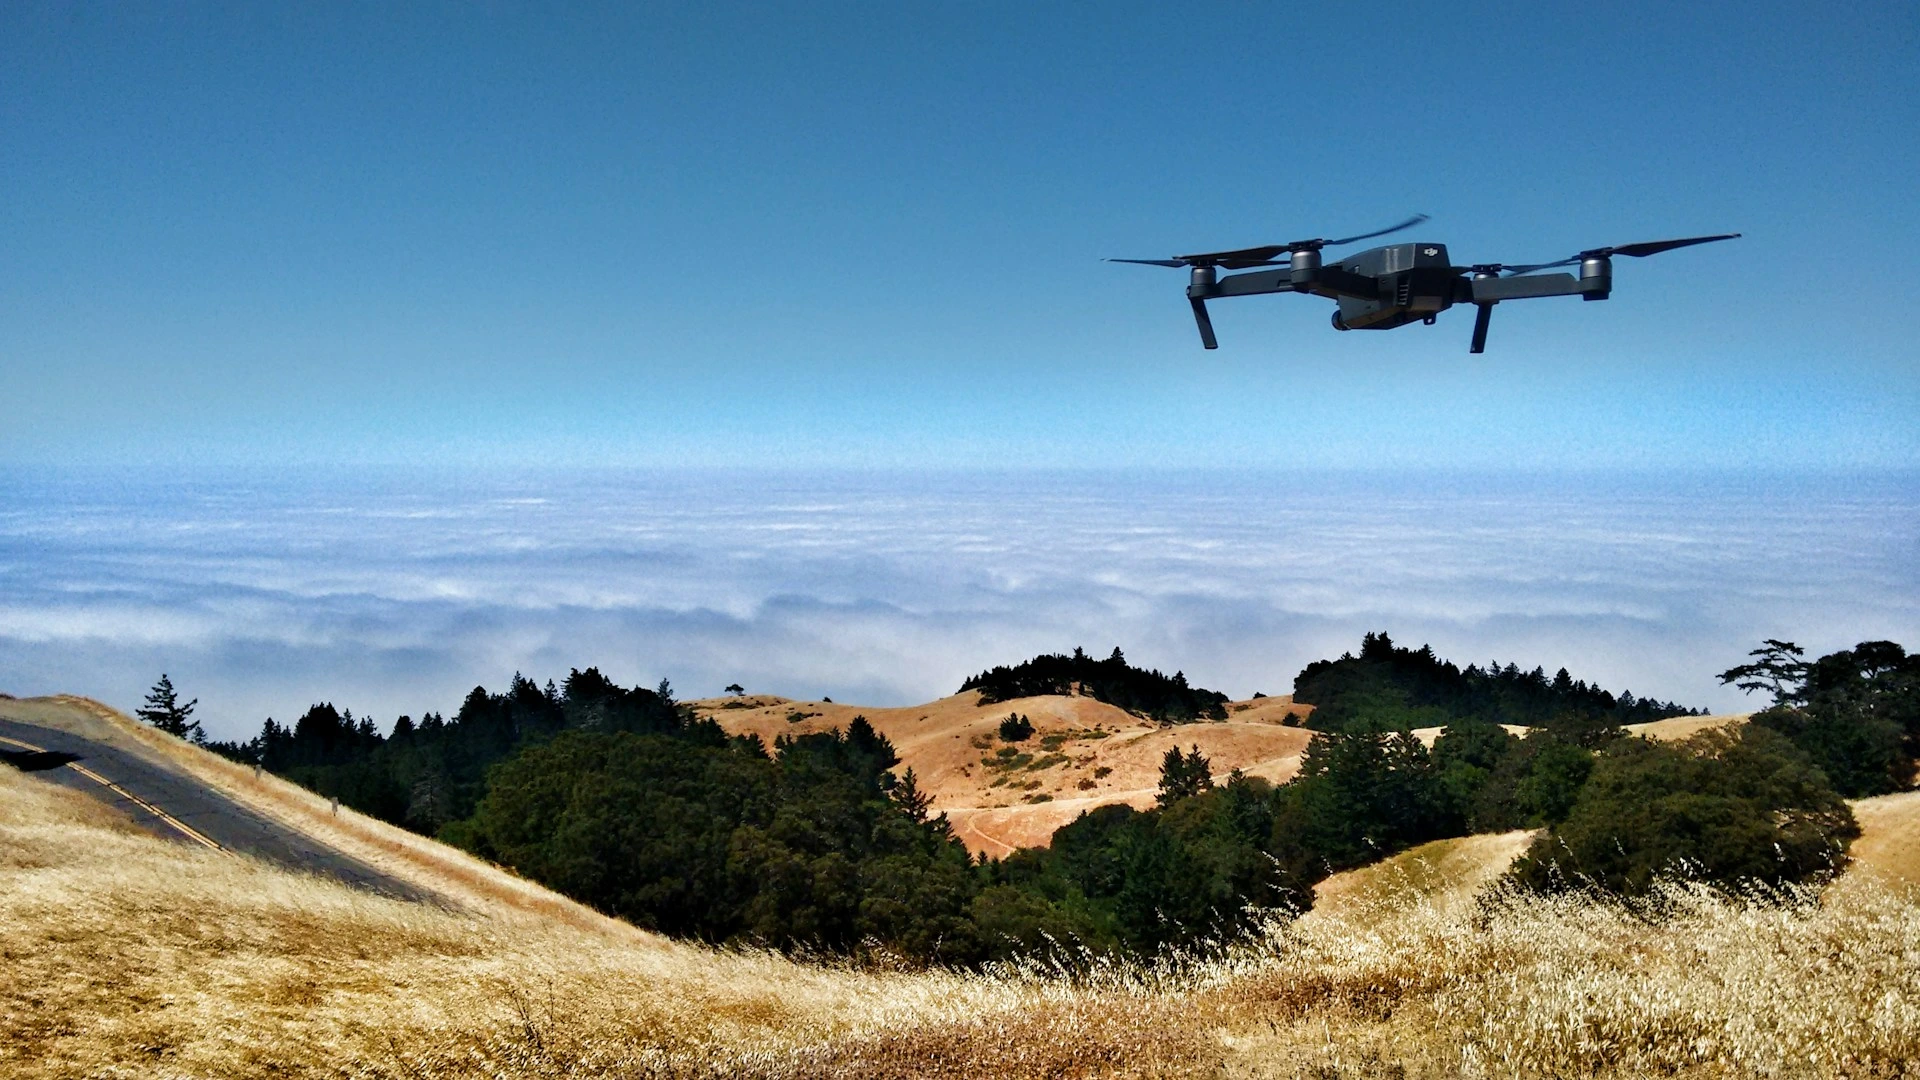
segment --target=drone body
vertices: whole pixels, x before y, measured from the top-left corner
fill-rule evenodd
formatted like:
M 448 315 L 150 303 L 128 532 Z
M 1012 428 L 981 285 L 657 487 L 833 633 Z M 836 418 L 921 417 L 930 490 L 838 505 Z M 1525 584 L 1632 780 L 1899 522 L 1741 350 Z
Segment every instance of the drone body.
M 1576 294 L 1586 300 L 1606 300 L 1611 293 L 1613 256 L 1642 257 L 1685 246 L 1735 238 L 1739 233 L 1640 243 L 1584 251 L 1568 259 L 1533 265 L 1482 264 L 1454 266 L 1443 243 L 1404 243 L 1372 248 L 1327 264 L 1321 249 L 1406 229 L 1428 219 L 1420 215 L 1386 229 L 1345 239 L 1316 239 L 1254 248 L 1180 256 L 1164 260 L 1113 259 L 1108 261 L 1191 268 L 1187 293 L 1205 349 L 1218 347 L 1205 301 L 1227 297 L 1288 292 L 1309 293 L 1337 301 L 1331 324 L 1338 330 L 1391 329 L 1417 321 L 1429 324 L 1453 304 L 1474 304 L 1477 312 L 1470 352 L 1483 352 L 1493 306 L 1501 301 Z M 1534 275 L 1534 271 L 1577 264 L 1579 272 Z M 1218 271 L 1256 268 L 1280 267 L 1222 277 Z

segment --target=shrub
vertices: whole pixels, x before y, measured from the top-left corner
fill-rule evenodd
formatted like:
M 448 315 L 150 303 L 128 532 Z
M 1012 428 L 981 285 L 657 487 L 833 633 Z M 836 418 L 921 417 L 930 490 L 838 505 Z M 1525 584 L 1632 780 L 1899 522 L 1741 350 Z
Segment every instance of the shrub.
M 1008 716 L 999 723 L 998 732 L 1000 739 L 1007 742 L 1021 742 L 1033 736 L 1034 728 L 1030 720 L 1025 716 L 1015 713 Z
M 1763 726 L 1749 725 L 1734 733 L 1711 729 L 1675 746 L 1638 739 L 1619 740 L 1601 754 L 1567 817 L 1533 845 L 1513 873 L 1528 886 L 1548 890 L 1584 883 L 1623 895 L 1646 893 L 1662 873 L 1678 870 L 1718 884 L 1733 884 L 1756 880 L 1772 884 L 1820 879 L 1840 869 L 1848 845 L 1860 832 L 1850 810 L 1806 754 L 1781 735 Z

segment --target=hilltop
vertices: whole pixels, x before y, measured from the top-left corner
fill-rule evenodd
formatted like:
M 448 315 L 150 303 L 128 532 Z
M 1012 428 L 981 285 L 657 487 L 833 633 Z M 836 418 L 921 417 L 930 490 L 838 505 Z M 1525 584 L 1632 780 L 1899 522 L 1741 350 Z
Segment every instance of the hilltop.
M 931 811 L 946 813 L 958 836 L 974 851 L 1001 857 L 1020 847 L 1046 846 L 1054 831 L 1088 809 L 1118 803 L 1143 808 L 1153 805 L 1164 757 L 1168 749 L 1197 746 L 1223 776 L 1233 768 L 1281 784 L 1293 776 L 1312 733 L 1296 725 L 1312 710 L 1286 696 L 1229 703 L 1227 720 L 1164 726 L 1087 696 L 1047 695 L 983 704 L 980 691 L 971 690 L 917 706 L 882 708 L 763 695 L 704 699 L 688 703 L 702 716 L 715 720 L 730 734 L 752 734 L 771 745 L 776 737 L 843 729 L 860 715 L 892 743 L 901 760 L 899 772 L 912 767 L 922 790 L 932 797 Z M 997 736 L 1000 721 L 1013 714 L 1026 717 L 1034 728 L 1032 736 L 1010 744 Z

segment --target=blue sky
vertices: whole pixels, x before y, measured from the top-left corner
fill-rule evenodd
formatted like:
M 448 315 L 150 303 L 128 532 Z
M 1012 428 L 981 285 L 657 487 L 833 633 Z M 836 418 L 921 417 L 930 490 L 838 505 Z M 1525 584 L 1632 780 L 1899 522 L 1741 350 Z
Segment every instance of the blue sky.
M 815 465 L 1912 466 L 1920 463 L 1920 382 L 1907 287 L 1920 246 L 1920 17 L 1912 5 L 1489 5 L 1437 18 L 1431 5 L 644 5 L 555 13 L 513 7 L 10 5 L 0 8 L 0 399 L 0 463 L 367 462 Z M 1434 216 L 1414 237 L 1448 242 L 1457 261 L 1541 261 L 1597 244 L 1736 230 L 1744 240 L 1620 263 L 1612 301 L 1545 300 L 1501 307 L 1486 356 L 1466 355 L 1470 312 L 1390 333 L 1333 334 L 1325 301 L 1280 296 L 1218 304 L 1219 352 L 1198 349 L 1176 273 L 1097 261 L 1359 231 L 1417 211 Z

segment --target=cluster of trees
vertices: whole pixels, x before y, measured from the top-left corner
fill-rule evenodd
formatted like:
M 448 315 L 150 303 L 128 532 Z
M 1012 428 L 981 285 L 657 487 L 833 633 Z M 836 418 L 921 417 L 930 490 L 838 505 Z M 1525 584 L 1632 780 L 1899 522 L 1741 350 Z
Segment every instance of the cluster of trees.
M 1078 647 L 1071 655 L 1044 654 L 1012 666 L 997 666 L 964 681 L 959 691 L 979 690 L 982 703 L 989 704 L 1040 695 L 1085 695 L 1160 723 L 1183 723 L 1201 720 L 1225 720 L 1226 694 L 1189 685 L 1182 671 L 1168 677 L 1157 671 L 1130 666 L 1117 646 L 1106 660 L 1094 660 Z
M 1620 726 L 1688 714 L 1690 710 L 1668 702 L 1635 698 L 1629 690 L 1617 695 L 1572 677 L 1564 667 L 1549 678 L 1540 666 L 1527 673 L 1514 664 L 1459 667 L 1436 656 L 1429 645 L 1416 650 L 1399 648 L 1385 632 L 1365 634 L 1359 655 L 1344 654 L 1337 660 L 1311 662 L 1294 680 L 1294 699 L 1315 706 L 1308 726 L 1325 731 L 1370 730 L 1381 731 L 1441 726 L 1457 719 L 1471 718 L 1502 724 L 1576 732 L 1589 741 L 1602 740 Z
M 1668 745 L 1626 736 L 1622 722 L 1687 711 L 1513 669 L 1464 670 L 1370 634 L 1358 656 L 1310 666 L 1295 686 L 1328 691 L 1298 777 L 1281 786 L 1234 772 L 1218 780 L 1198 748 L 1167 751 L 1155 807 L 1102 806 L 1057 831 L 1049 847 L 973 861 L 886 740 L 862 717 L 841 731 L 760 740 L 733 736 L 674 701 L 669 687 L 623 689 L 590 668 L 543 688 L 517 675 L 504 694 L 474 689 L 451 720 L 401 718 L 390 734 L 331 705 L 316 705 L 289 728 L 269 720 L 255 740 L 213 748 L 285 775 L 361 810 L 453 842 L 636 924 L 691 938 L 846 953 L 876 949 L 924 961 L 969 965 L 1059 943 L 1086 950 L 1147 952 L 1232 936 L 1272 907 L 1307 907 L 1318 880 L 1432 839 L 1525 827 L 1545 830 L 1515 874 L 1540 889 L 1582 884 L 1633 893 L 1679 862 L 1710 880 L 1801 880 L 1833 871 L 1858 829 L 1843 799 L 1911 784 L 1920 700 L 1920 662 L 1889 643 L 1870 643 L 1808 663 L 1790 643 L 1774 642 L 1724 678 L 1772 691 L 1777 703 L 1746 726 Z M 1024 693 L 1103 692 L 1169 709 L 1186 682 L 1128 668 L 1118 651 L 1108 661 L 1046 656 L 969 681 Z M 1002 737 L 1032 736 L 1030 720 L 1009 714 Z M 1429 748 L 1410 729 L 1436 723 L 1444 729 Z M 1524 739 L 1500 725 L 1535 719 Z
M 525 745 L 543 742 L 568 729 L 654 733 L 679 731 L 690 721 L 664 681 L 656 690 L 619 688 L 594 668 L 570 672 L 562 688 L 550 682 L 543 688 L 516 673 L 505 693 L 490 693 L 480 686 L 471 691 L 451 721 L 429 712 L 418 722 L 403 714 L 383 736 L 370 717 L 358 718 L 330 703 L 315 704 L 290 726 L 267 719 L 259 735 L 244 743 L 213 743 L 209 747 L 232 758 L 260 766 L 373 816 L 429 835 L 471 815 L 486 790 L 488 769 Z
M 1776 730 L 1809 755 L 1843 796 L 1866 797 L 1901 790 L 1912 785 L 1916 758 L 1920 758 L 1920 654 L 1908 655 L 1900 645 L 1889 641 L 1871 641 L 1809 661 L 1802 660 L 1805 651 L 1792 642 L 1769 639 L 1751 654 L 1752 662 L 1727 670 L 1720 679 L 1746 690 L 1770 692 L 1774 704 L 1753 716 L 1753 723 Z
M 843 731 L 779 737 L 770 751 L 755 737 L 730 737 L 711 720 L 692 720 L 674 732 L 570 730 L 523 750 L 496 767 L 473 816 L 444 830 L 446 838 L 611 914 L 662 932 L 716 942 L 748 942 L 847 953 L 872 944 L 926 961 L 973 963 L 989 955 L 970 919 L 976 869 L 943 817 L 933 818 L 911 772 L 896 780 L 894 748 L 858 717 Z
M 1769 727 L 1751 723 L 1736 730 L 1707 730 L 1678 745 L 1628 737 L 1614 741 L 1599 753 L 1565 818 L 1536 841 L 1514 870 L 1520 880 L 1537 888 L 1593 887 L 1624 894 L 1644 893 L 1660 875 L 1677 871 L 1722 885 L 1758 881 L 1770 884 L 1818 879 L 1843 867 L 1847 847 L 1859 834 L 1859 827 L 1843 798 L 1805 752 Z

